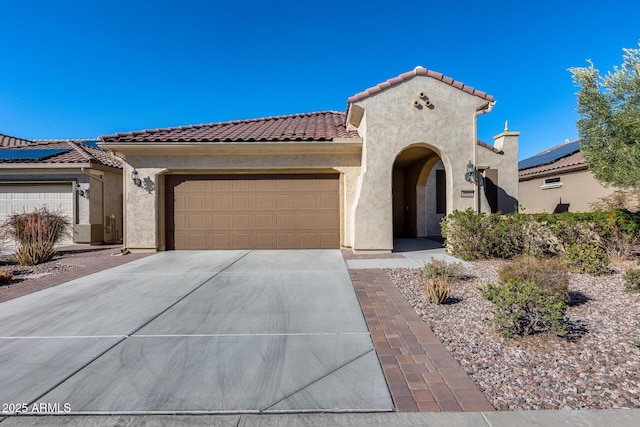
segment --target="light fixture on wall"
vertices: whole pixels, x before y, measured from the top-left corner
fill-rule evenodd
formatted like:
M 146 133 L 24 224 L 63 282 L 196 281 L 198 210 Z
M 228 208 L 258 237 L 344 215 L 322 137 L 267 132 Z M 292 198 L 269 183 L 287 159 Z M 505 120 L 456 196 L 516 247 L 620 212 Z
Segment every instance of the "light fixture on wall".
M 141 187 L 142 183 L 142 181 L 139 177 L 138 175 L 138 171 L 134 168 L 131 172 L 131 177 L 134 183 L 137 187 Z
M 89 198 L 89 189 L 82 189 L 79 183 L 76 183 L 75 187 L 74 188 L 76 192 L 79 196 Z
M 475 174 L 476 170 L 475 167 L 471 161 L 469 161 L 467 165 L 465 176 L 465 180 L 470 183 L 474 183 L 475 181 Z

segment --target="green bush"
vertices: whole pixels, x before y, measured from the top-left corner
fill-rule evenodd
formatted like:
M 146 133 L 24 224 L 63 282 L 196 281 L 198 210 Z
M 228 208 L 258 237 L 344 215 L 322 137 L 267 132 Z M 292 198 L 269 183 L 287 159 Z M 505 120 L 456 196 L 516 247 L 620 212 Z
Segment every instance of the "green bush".
M 541 288 L 551 290 L 555 292 L 561 297 L 563 301 L 568 302 L 569 298 L 568 288 L 569 280 L 568 269 L 562 261 L 555 259 L 542 259 L 531 256 L 519 256 L 509 263 L 501 267 L 498 271 L 498 283 L 504 285 L 510 280 L 525 283 L 533 283 Z
M 640 271 L 639 267 L 634 269 L 630 269 L 625 272 L 623 276 L 624 281 L 625 285 L 625 290 L 629 292 L 640 292 Z
M 606 212 L 546 214 L 479 214 L 469 208 L 465 211 L 456 211 L 444 218 L 441 224 L 443 237 L 445 237 L 448 251 L 452 254 L 468 260 L 488 258 L 498 258 L 509 259 L 522 254 L 541 256 L 554 256 L 564 253 L 568 245 L 596 243 L 608 252 L 610 257 L 627 258 L 638 249 L 640 234 L 640 213 L 635 213 L 617 210 Z
M 478 214 L 469 209 L 465 211 L 455 211 L 444 218 L 441 223 L 442 236 L 446 238 L 446 242 L 449 252 L 465 260 L 474 260 L 480 258 L 485 258 L 490 255 L 486 248 L 484 235 L 483 222 L 486 214 L 482 213 Z
M 571 270 L 578 273 L 585 273 L 596 276 L 599 275 L 609 274 L 612 272 L 608 267 L 610 263 L 610 258 L 606 251 L 594 243 L 584 244 L 580 243 L 567 245 L 563 258 Z
M 494 304 L 493 315 L 493 322 L 503 336 L 508 337 L 515 335 L 528 335 L 548 331 L 561 335 L 566 331 L 564 320 L 567 307 L 567 302 L 563 300 L 559 294 L 550 289 L 544 289 L 530 282 L 521 282 L 510 278 L 505 284 L 489 284 L 480 288 L 483 298 Z
M 460 272 L 462 265 L 461 263 L 449 263 L 445 261 L 436 259 L 431 259 L 431 261 L 427 263 L 426 262 L 420 272 L 420 276 L 423 278 L 430 278 L 445 277 L 449 278 L 457 276 Z
M 15 238 L 18 246 L 14 254 L 17 262 L 21 265 L 36 265 L 50 260 L 56 255 L 55 246 L 66 234 L 70 224 L 66 216 L 58 212 L 51 212 L 45 207 L 35 209 L 31 212 L 15 213 L 10 215 L 3 226 L 8 232 L 11 237 Z
M 432 259 L 429 263 L 425 263 L 424 267 L 420 270 L 420 276 L 425 279 L 424 290 L 428 300 L 434 304 L 444 304 L 449 297 L 451 292 L 449 283 L 449 279 L 458 275 L 461 268 L 461 263 L 448 263 L 442 260 Z

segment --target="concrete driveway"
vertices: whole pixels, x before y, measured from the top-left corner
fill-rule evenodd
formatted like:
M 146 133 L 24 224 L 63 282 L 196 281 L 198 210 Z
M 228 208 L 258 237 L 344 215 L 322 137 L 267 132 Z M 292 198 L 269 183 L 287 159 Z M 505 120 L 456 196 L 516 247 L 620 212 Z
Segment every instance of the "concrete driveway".
M 129 413 L 148 412 L 190 413 L 324 411 L 392 411 L 393 405 L 341 254 L 338 250 L 262 251 L 190 251 L 161 253 L 0 304 L 0 401 L 24 404 L 28 412 L 45 409 L 49 412 L 98 413 Z

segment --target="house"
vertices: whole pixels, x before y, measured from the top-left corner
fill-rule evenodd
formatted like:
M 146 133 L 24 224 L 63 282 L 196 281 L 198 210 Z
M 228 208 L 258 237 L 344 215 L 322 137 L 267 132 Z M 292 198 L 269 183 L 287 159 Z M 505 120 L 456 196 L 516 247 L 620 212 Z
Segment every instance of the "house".
M 97 147 L 97 140 L 51 140 L 31 141 L 0 134 L 0 221 L 4 221 L 10 213 L 30 211 L 37 207 L 46 206 L 49 210 L 63 212 L 73 225 L 71 236 L 64 243 L 87 243 L 118 242 L 122 237 L 122 161 L 109 152 Z
M 612 195 L 618 188 L 601 184 L 589 170 L 587 163 L 580 151 L 580 141 L 568 141 L 564 143 L 554 147 L 519 162 L 519 187 L 520 205 L 525 213 L 556 213 L 568 211 L 575 212 L 582 212 L 594 210 L 591 205 L 604 197 Z
M 518 196 L 517 165 L 519 133 L 506 130 L 495 137 L 492 145 L 477 141 L 477 116 L 491 111 L 495 102 L 492 96 L 431 70 L 418 67 L 348 98 L 346 112 L 328 111 L 113 134 L 101 137 L 102 146 L 125 158 L 124 181 L 124 246 L 133 252 L 176 249 L 285 248 L 350 248 L 357 252 L 388 252 L 393 250 L 394 236 L 423 237 L 440 234 L 439 219 L 453 210 L 473 209 L 510 211 L 516 207 Z

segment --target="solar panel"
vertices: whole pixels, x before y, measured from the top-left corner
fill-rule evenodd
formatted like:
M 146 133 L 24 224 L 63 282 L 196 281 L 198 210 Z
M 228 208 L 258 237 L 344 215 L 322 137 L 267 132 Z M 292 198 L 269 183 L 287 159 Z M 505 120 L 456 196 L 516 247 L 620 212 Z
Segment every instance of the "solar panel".
M 48 149 L 0 149 L 0 160 L 41 160 L 48 157 L 65 153 L 72 150 L 70 148 L 54 149 L 50 148 Z
M 95 140 L 89 140 L 85 141 L 82 141 L 80 142 L 81 144 L 95 148 L 99 148 L 97 144 L 98 144 L 99 141 Z
M 570 155 L 580 150 L 580 141 L 575 141 L 570 143 L 562 145 L 555 149 L 544 152 L 523 160 L 518 163 L 518 169 L 521 170 L 549 164 L 554 162 L 562 158 Z

